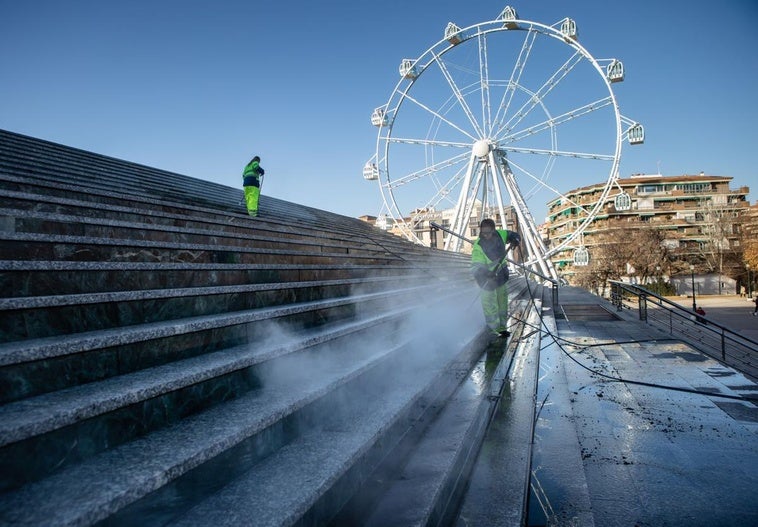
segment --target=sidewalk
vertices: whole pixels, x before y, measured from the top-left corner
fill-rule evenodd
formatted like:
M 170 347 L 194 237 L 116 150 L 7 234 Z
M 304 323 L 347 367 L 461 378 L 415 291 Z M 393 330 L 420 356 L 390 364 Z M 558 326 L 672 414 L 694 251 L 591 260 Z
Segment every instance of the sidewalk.
M 735 295 L 704 295 L 696 297 L 696 304 L 706 311 L 706 319 L 716 322 L 752 340 L 758 341 L 758 316 L 751 316 L 756 306 L 751 300 Z M 675 297 L 665 297 L 670 301 L 677 303 L 686 309 L 692 310 L 692 297 L 677 296 Z
M 533 456 L 533 488 L 542 491 L 544 500 L 533 499 L 530 514 L 565 524 L 601 527 L 668 526 L 708 527 L 732 525 L 758 525 L 758 502 L 754 496 L 758 483 L 758 398 L 758 385 L 745 376 L 639 320 L 633 310 L 617 312 L 607 303 L 578 288 L 565 287 L 560 290 L 560 304 L 567 317 L 556 320 L 559 339 L 540 349 L 540 388 Z M 751 315 L 753 305 L 736 296 L 696 298 L 711 319 L 741 332 L 758 332 L 758 318 Z M 692 298 L 669 298 L 691 311 Z M 603 307 L 618 316 L 611 318 L 599 316 Z

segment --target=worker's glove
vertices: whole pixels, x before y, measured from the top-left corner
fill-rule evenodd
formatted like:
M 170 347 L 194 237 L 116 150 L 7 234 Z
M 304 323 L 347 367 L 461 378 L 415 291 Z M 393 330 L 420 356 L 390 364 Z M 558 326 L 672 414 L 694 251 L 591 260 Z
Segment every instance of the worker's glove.
M 498 283 L 497 274 L 490 270 L 487 274 L 487 278 L 485 282 L 479 285 L 485 290 L 488 291 L 492 291 L 498 287 Z
M 489 270 L 483 267 L 479 268 L 474 272 L 474 276 L 477 283 L 481 288 L 487 291 L 491 291 L 504 284 L 509 278 L 509 270 L 505 266 L 497 270 Z
M 496 286 L 496 274 L 484 267 L 478 267 L 474 272 L 474 277 L 477 283 L 481 288 L 489 291 L 493 290 Z
M 520 245 L 521 241 L 521 238 L 519 234 L 515 232 L 510 232 L 508 236 L 508 243 L 512 246 L 514 247 Z

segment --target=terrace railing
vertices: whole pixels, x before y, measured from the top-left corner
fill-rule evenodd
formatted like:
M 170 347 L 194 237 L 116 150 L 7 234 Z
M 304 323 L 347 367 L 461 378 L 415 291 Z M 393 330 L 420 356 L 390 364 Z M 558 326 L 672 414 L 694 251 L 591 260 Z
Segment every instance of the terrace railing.
M 692 345 L 707 355 L 733 368 L 754 379 L 758 379 L 758 342 L 751 339 L 723 325 L 667 299 L 640 286 L 611 280 L 611 301 L 618 311 L 625 309 L 636 310 L 641 320 L 671 335 Z

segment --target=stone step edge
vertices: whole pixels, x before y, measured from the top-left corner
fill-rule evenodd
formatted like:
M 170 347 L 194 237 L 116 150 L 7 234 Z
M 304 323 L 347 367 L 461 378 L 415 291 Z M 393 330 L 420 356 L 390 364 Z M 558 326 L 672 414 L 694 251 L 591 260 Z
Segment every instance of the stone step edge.
M 423 291 L 428 291 L 428 285 L 399 289 L 332 299 L 307 302 L 213 315 L 206 315 L 111 329 L 93 331 L 66 336 L 46 337 L 0 344 L 0 366 L 58 357 L 101 348 L 135 343 L 149 340 L 250 323 L 323 309 L 388 298 L 400 293 L 405 294 L 419 293 L 419 301 L 424 298 Z
M 45 296 L 33 296 L 0 298 L 0 311 L 35 309 L 68 306 L 108 303 L 209 296 L 309 288 L 348 285 L 394 283 L 423 277 L 423 275 L 401 275 L 397 276 L 286 282 L 270 282 L 240 285 L 214 286 L 205 287 L 197 286 L 182 288 L 170 288 L 86 293 L 64 294 Z
M 114 377 L 91 383 L 31 397 L 0 406 L 0 447 L 60 428 L 136 403 L 193 385 L 198 383 L 317 345 L 347 337 L 372 327 L 389 322 L 410 312 L 411 308 L 407 307 L 374 317 L 309 332 L 298 339 L 285 345 L 260 348 L 242 345 Z
M 377 462 L 382 462 L 405 433 L 406 427 L 417 428 L 443 405 L 460 380 L 455 374 L 464 360 L 462 356 L 468 355 L 479 356 L 471 351 L 480 339 L 480 332 L 475 334 L 462 349 L 456 352 L 436 368 L 427 368 L 411 381 L 406 381 L 402 388 L 408 395 L 387 400 L 370 399 L 376 407 L 362 412 L 368 418 L 356 420 L 348 431 L 320 430 L 309 430 L 289 445 L 275 453 L 180 517 L 176 525 L 217 525 L 218 514 L 233 511 L 239 517 L 256 518 L 257 525 L 291 525 L 304 518 L 314 524 L 322 524 L 327 518 L 321 517 L 330 507 L 324 504 L 332 488 L 348 488 L 354 492 L 361 479 L 374 470 Z M 276 481 L 276 497 L 270 494 L 267 489 L 273 489 Z M 281 485 L 288 481 L 291 488 L 282 489 Z M 452 386 L 442 389 L 442 384 Z M 372 452 L 376 447 L 381 453 Z M 401 390 L 396 386 L 393 392 Z
M 161 430 L 102 454 L 45 479 L 0 496 L 0 518 L 27 524 L 86 525 L 99 521 L 250 437 L 254 436 L 284 417 L 317 400 L 337 387 L 359 379 L 360 375 L 387 359 L 386 355 L 351 365 L 348 374 L 324 381 L 321 388 L 294 397 L 288 392 L 271 397 L 275 405 L 262 416 L 254 412 L 256 396 L 245 396 L 181 421 L 178 425 Z M 386 353 L 402 353 L 402 345 Z M 143 463 L 136 465 L 134 459 L 142 459 Z M 111 474 L 119 474 L 115 481 Z M 92 484 L 100 480 L 104 484 Z

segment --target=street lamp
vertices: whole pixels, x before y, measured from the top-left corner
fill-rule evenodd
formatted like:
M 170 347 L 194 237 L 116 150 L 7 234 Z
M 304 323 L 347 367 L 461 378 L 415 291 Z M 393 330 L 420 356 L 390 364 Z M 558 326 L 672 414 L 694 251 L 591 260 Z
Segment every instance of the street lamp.
M 694 269 L 694 265 L 690 264 L 691 275 L 692 285 L 692 301 L 693 311 L 697 310 L 696 309 L 696 297 L 695 290 Z

